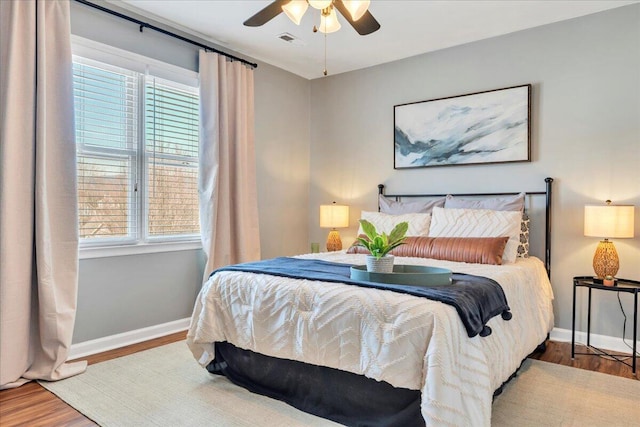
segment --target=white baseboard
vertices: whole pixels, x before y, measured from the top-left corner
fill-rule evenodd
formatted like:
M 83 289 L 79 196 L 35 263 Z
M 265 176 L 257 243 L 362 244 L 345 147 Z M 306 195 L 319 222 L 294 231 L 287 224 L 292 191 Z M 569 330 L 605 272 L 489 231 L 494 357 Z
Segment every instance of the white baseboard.
M 591 333 L 590 336 L 590 344 L 596 347 L 616 352 L 632 354 L 632 350 L 629 346 L 633 345 L 632 340 L 627 339 L 628 346 L 623 342 L 622 338 L 595 334 Z M 554 328 L 550 334 L 550 339 L 554 341 L 568 342 L 572 341 L 571 330 L 559 328 Z M 576 331 L 576 343 L 586 344 L 587 338 L 586 332 Z M 636 347 L 637 351 L 640 351 L 640 342 L 636 342 Z
M 70 360 L 79 358 L 141 342 L 187 330 L 190 323 L 190 318 L 185 318 L 166 323 L 126 332 L 83 342 L 71 345 L 70 352 L 68 358 Z

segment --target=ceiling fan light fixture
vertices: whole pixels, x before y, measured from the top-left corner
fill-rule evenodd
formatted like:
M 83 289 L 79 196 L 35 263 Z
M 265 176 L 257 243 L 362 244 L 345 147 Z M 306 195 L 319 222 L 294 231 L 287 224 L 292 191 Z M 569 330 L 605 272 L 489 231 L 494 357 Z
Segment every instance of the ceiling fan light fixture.
M 356 21 L 360 19 L 368 9 L 370 4 L 370 0 L 342 0 L 345 7 L 349 12 L 353 20 Z
M 314 8 L 320 9 L 322 15 L 329 15 L 335 7 L 343 16 L 350 26 L 359 34 L 364 36 L 372 33 L 380 29 L 380 24 L 372 15 L 368 9 L 371 0 L 306 0 L 306 4 L 304 0 L 272 0 L 269 4 L 243 22 L 244 25 L 250 27 L 258 27 L 263 25 L 270 21 L 280 14 L 285 12 L 293 22 L 299 25 L 303 19 L 302 17 L 310 5 Z M 334 27 L 336 31 L 340 26 L 338 22 L 330 24 L 325 24 L 324 27 L 329 31 Z M 317 33 L 318 29 L 315 25 L 312 30 Z M 332 15 L 331 21 L 337 21 Z M 358 18 L 359 13 L 363 14 Z M 354 20 L 353 16 L 359 19 Z
M 308 7 L 308 4 L 306 0 L 293 0 L 288 3 L 282 6 L 282 9 L 292 22 L 293 21 L 296 25 L 300 25 L 301 20 Z
M 322 10 L 327 8 L 328 7 L 332 4 L 332 0 L 308 0 L 309 5 L 316 9 Z
M 324 9 L 322 14 L 319 29 L 321 32 L 326 34 L 336 32 L 341 28 L 341 24 L 339 23 L 335 9 L 330 8 L 327 14 Z

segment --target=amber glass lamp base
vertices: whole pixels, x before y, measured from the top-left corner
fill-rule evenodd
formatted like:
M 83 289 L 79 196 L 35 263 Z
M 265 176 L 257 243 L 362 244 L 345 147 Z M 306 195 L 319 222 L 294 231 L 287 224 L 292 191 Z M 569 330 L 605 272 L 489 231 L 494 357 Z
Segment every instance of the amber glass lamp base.
M 619 258 L 613 242 L 606 239 L 599 243 L 593 258 L 593 268 L 598 278 L 604 278 L 607 276 L 615 277 L 619 269 Z
M 331 230 L 328 236 L 326 244 L 327 246 L 327 250 L 330 251 L 337 251 L 342 250 L 342 242 L 339 234 L 337 230 Z

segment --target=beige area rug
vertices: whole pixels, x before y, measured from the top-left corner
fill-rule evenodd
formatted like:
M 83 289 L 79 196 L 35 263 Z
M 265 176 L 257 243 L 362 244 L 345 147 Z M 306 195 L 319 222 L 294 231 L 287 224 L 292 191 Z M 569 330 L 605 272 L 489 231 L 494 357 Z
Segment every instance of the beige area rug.
M 494 399 L 492 421 L 492 426 L 573 426 L 578 427 L 595 426 L 640 426 L 640 381 L 529 359 L 523 365 L 516 378 L 507 384 L 502 394 Z
M 209 374 L 195 362 L 184 342 L 179 342 L 89 366 L 85 373 L 59 382 L 41 384 L 89 418 L 103 426 L 232 426 L 290 427 L 315 426 L 334 426 L 338 424 L 304 413 L 279 401 L 251 393 L 231 383 L 223 377 Z M 506 386 L 504 392 L 494 402 L 493 426 L 638 426 L 640 421 L 640 381 L 631 380 L 528 359 L 517 377 Z

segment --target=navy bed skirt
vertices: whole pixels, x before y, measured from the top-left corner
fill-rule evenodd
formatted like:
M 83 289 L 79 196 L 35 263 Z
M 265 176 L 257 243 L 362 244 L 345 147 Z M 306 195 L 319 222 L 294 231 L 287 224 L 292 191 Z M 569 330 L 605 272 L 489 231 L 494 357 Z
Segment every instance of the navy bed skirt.
M 226 376 L 230 381 L 253 392 L 283 401 L 305 412 L 349 426 L 369 426 L 373 427 L 394 426 L 426 426 L 420 411 L 421 391 L 393 387 L 389 383 L 381 382 L 359 375 L 335 369 L 290 360 L 274 358 L 239 348 L 226 342 L 215 342 L 215 359 L 206 367 L 209 372 Z
M 347 426 L 370 427 L 424 427 L 425 423 L 420 411 L 421 397 L 420 391 L 394 387 L 388 383 L 375 380 L 345 371 L 289 360 L 270 357 L 248 350 L 241 349 L 227 342 L 215 342 L 215 359 L 207 366 L 207 370 L 212 373 L 226 376 L 232 382 L 252 392 L 277 399 L 301 410 Z M 507 381 L 494 392 L 494 397 L 501 393 L 505 384 L 518 373 L 517 369 Z M 546 348 L 546 339 L 533 353 L 544 352 Z

